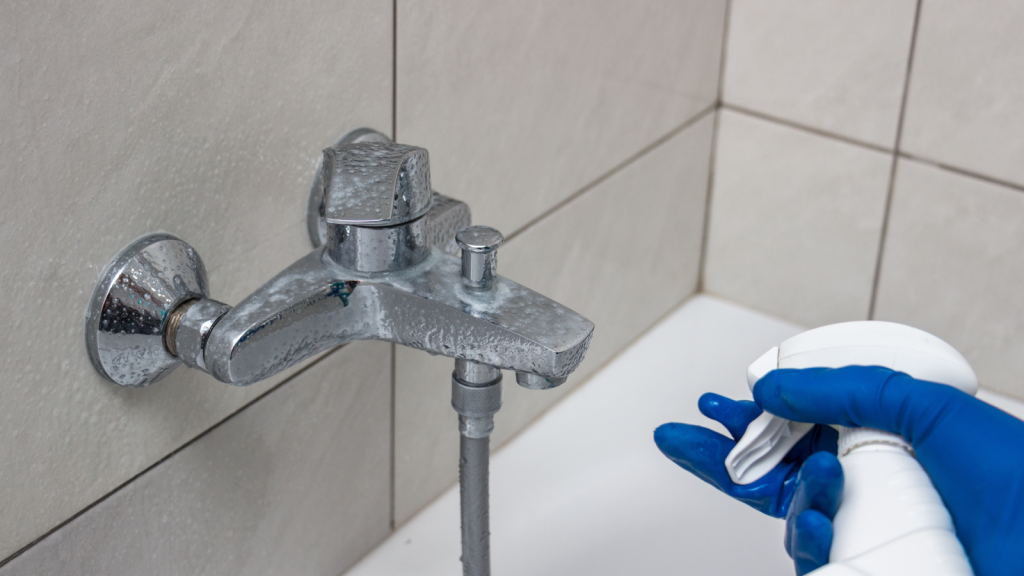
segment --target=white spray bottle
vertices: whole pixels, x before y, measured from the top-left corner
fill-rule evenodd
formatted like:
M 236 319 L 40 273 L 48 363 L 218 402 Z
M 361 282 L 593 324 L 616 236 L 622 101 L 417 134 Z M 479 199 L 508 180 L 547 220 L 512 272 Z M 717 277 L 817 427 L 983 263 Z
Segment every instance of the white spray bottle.
M 870 428 L 836 427 L 839 431 L 838 455 L 844 474 L 844 493 L 833 523 L 833 538 L 828 565 L 812 572 L 813 576 L 972 576 L 973 572 L 948 513 L 926 472 L 914 457 L 912 447 L 900 436 Z M 747 378 L 751 389 L 760 378 L 775 368 L 841 367 L 851 365 L 881 366 L 905 373 L 916 379 L 950 385 L 974 396 L 978 389 L 977 377 L 965 359 L 947 343 L 921 330 L 898 324 L 873 321 L 863 321 L 831 325 L 801 333 L 769 351 L 748 367 Z M 747 485 L 770 471 L 814 425 L 793 422 L 765 413 L 753 421 L 724 463 L 734 482 Z

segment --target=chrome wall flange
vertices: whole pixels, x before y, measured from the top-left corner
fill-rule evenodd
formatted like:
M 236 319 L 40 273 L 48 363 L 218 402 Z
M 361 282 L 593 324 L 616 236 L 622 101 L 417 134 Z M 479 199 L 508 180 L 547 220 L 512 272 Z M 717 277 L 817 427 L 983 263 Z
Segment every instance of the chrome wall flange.
M 122 250 L 105 270 L 89 302 L 86 318 L 86 344 L 90 359 L 99 373 L 116 384 L 128 387 L 142 387 L 157 381 L 172 371 L 181 361 L 168 351 L 164 341 L 164 331 L 172 311 L 181 304 L 191 300 L 205 298 L 209 292 L 205 267 L 197 252 L 187 243 L 170 234 L 158 233 L 143 237 Z

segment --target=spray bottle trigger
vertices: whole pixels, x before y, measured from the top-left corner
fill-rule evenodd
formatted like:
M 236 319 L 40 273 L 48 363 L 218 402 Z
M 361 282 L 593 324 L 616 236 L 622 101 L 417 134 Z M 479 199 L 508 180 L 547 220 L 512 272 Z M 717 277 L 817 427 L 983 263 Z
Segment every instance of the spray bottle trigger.
M 749 484 L 765 475 L 780 462 L 794 445 L 813 428 L 813 424 L 809 424 L 789 421 L 765 412 L 749 424 L 744 434 L 725 460 L 726 469 L 733 482 L 742 485 Z M 752 391 L 755 384 L 769 372 L 778 368 L 780 348 L 775 346 L 748 366 L 746 375 L 749 387 Z
M 786 454 L 815 426 L 811 423 L 793 422 L 765 412 L 748 425 L 746 432 L 726 458 L 725 465 L 731 479 L 737 484 L 744 485 L 749 484 L 762 477 L 783 460 Z

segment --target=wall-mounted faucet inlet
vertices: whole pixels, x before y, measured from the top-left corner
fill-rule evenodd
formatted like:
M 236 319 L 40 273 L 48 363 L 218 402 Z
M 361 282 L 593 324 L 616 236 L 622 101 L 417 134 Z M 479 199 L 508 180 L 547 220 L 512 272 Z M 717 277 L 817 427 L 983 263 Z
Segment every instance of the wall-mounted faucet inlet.
M 181 362 L 234 385 L 248 385 L 269 377 L 313 355 L 353 340 L 373 339 L 396 343 L 456 359 L 452 382 L 452 403 L 459 415 L 465 575 L 489 575 L 487 464 L 493 417 L 501 405 L 501 369 L 514 371 L 519 385 L 539 390 L 559 385 L 583 360 L 595 327 L 585 317 L 496 273 L 496 254 L 504 239 L 495 229 L 470 225 L 470 210 L 464 203 L 439 195 L 431 189 L 428 151 L 391 142 L 380 133 L 360 128 L 326 150 L 308 201 L 308 229 L 315 248 L 233 307 L 209 298 L 205 268 L 198 254 L 189 244 L 168 234 L 153 234 L 131 244 L 108 266 L 94 292 L 87 315 L 86 342 L 93 365 L 105 377 L 122 386 L 144 386 L 163 378 Z

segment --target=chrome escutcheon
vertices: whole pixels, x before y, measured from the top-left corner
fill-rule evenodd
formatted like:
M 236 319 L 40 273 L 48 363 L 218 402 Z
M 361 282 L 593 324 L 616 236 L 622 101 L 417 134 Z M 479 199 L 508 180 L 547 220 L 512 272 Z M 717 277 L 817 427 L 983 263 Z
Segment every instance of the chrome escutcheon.
M 128 387 L 142 387 L 159 380 L 178 366 L 180 360 L 169 353 L 164 342 L 164 331 L 170 314 L 180 303 L 208 296 L 207 276 L 202 260 L 193 248 L 185 242 L 169 234 L 157 233 L 137 240 L 123 250 L 106 269 L 91 298 L 86 317 L 86 344 L 91 361 L 99 373 L 116 384 Z

